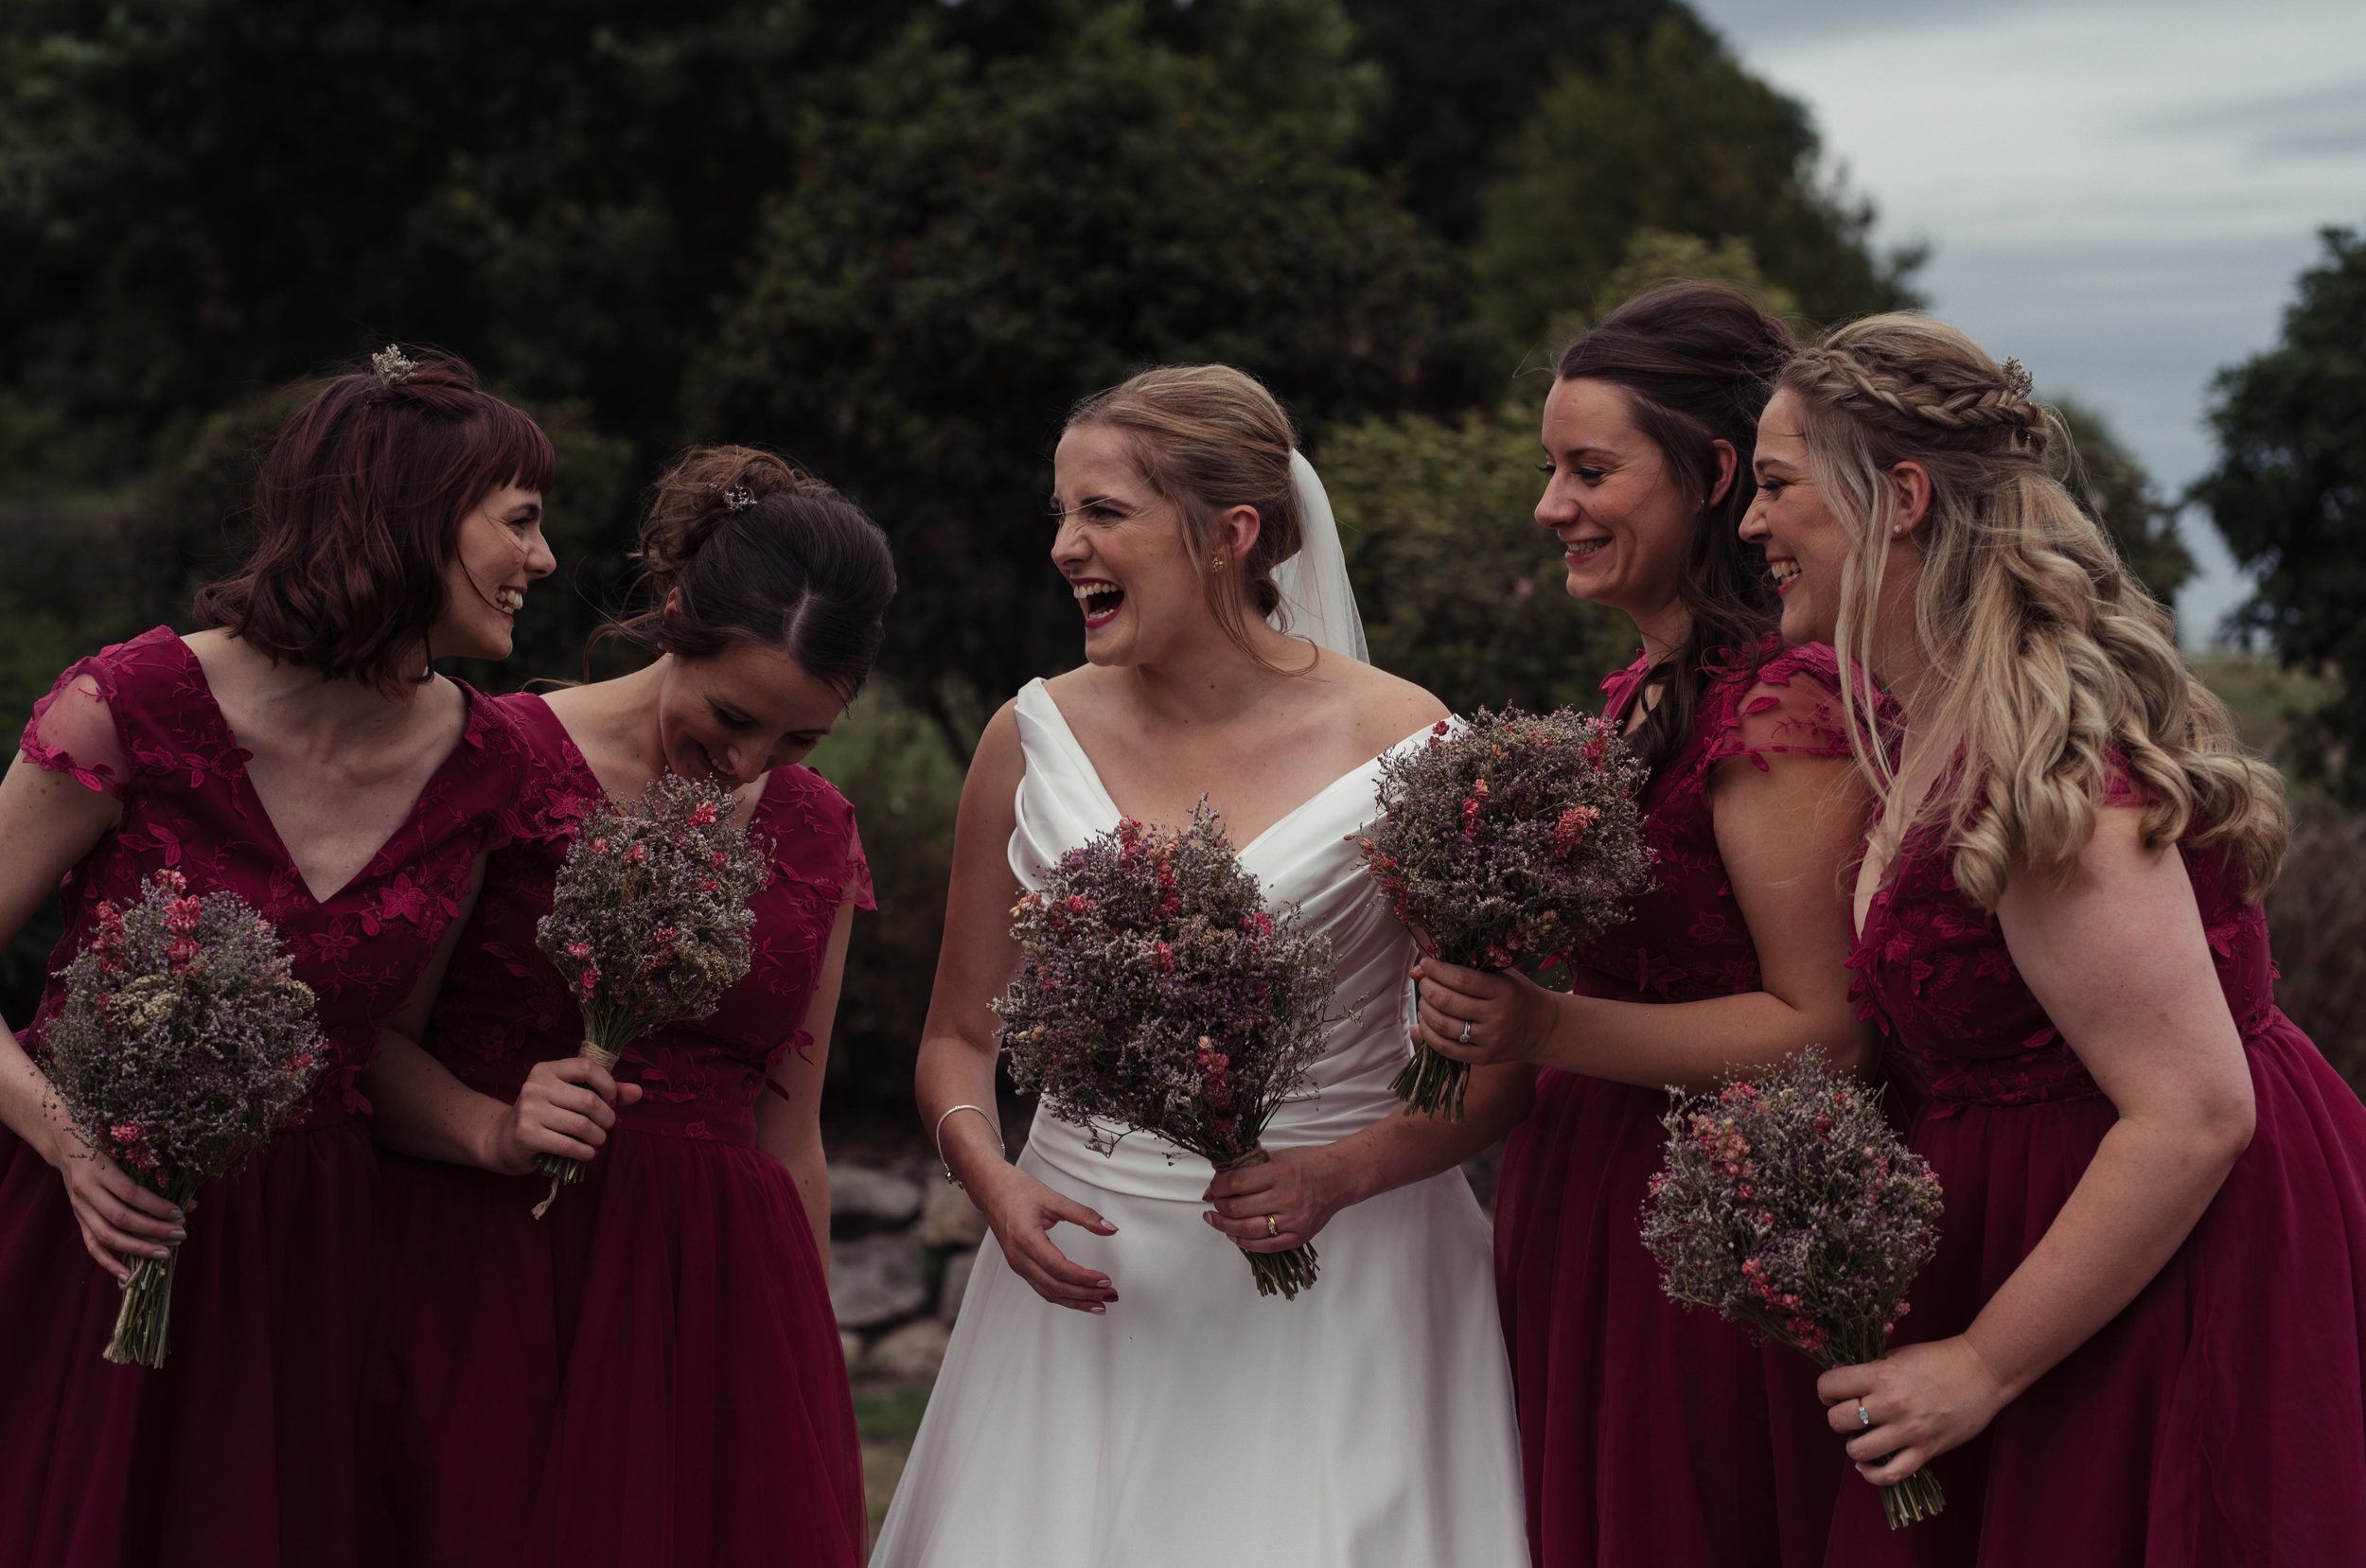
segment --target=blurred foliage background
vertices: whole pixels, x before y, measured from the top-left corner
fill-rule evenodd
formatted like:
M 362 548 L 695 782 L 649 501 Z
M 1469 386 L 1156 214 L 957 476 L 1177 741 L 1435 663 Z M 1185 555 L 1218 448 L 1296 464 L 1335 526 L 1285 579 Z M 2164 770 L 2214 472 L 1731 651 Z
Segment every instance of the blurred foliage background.
M 899 1107 L 935 952 L 955 796 L 978 725 L 1020 682 L 1074 661 L 1073 610 L 1043 559 L 1050 448 L 1069 403 L 1151 361 L 1223 359 L 1262 375 L 1289 404 L 1334 496 L 1376 659 L 1456 704 L 1580 701 L 1631 653 L 1621 625 L 1562 595 L 1552 541 L 1532 524 L 1536 414 L 1561 343 L 1633 289 L 1680 274 L 1740 282 L 1802 327 L 1915 303 L 1918 252 L 1877 247 L 1872 206 L 1848 189 L 1803 107 L 1751 73 L 1677 0 L 11 0 L 0 14 L 0 712 L 21 715 L 72 658 L 161 622 L 187 628 L 191 590 L 238 556 L 256 446 L 322 373 L 393 339 L 455 348 L 546 424 L 562 457 L 549 516 L 561 575 L 534 597 L 509 664 L 464 672 L 493 689 L 583 673 L 582 644 L 618 587 L 641 487 L 684 444 L 741 440 L 791 451 L 871 508 L 895 541 L 903 585 L 880 677 L 816 762 L 856 802 L 883 907 L 858 934 L 831 1072 L 840 1112 Z M 2358 299 L 2357 243 L 2330 238 L 2329 325 L 2224 385 L 2228 466 L 2205 496 L 2250 564 L 2322 563 L 2327 493 L 2355 526 L 2358 470 L 2332 461 L 2270 471 L 2283 419 L 2346 376 L 2354 420 Z M 2268 594 L 2253 618 L 2295 673 L 2235 661 L 2264 732 L 2340 776 L 2366 687 L 2366 633 Z M 2079 490 L 2164 598 L 2193 571 L 2174 514 L 2096 410 L 2078 408 Z M 0 1012 L 26 1013 L 56 926 L 46 915 L 0 956 Z M 2356 830 L 2336 812 L 2312 838 L 2366 865 Z

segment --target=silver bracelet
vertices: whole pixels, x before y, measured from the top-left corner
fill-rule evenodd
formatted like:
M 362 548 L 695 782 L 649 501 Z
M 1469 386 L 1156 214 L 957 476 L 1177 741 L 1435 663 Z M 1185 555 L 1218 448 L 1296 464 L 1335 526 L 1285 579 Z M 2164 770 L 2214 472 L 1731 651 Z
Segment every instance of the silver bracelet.
M 957 1189 L 965 1191 L 965 1186 L 958 1177 L 943 1154 L 942 1146 L 942 1130 L 944 1122 L 952 1115 L 962 1111 L 972 1111 L 985 1117 L 994 1124 L 998 1136 L 998 1119 L 990 1111 L 978 1105 L 962 1103 L 950 1107 L 939 1117 L 932 1132 L 932 1140 L 936 1147 L 945 1181 Z

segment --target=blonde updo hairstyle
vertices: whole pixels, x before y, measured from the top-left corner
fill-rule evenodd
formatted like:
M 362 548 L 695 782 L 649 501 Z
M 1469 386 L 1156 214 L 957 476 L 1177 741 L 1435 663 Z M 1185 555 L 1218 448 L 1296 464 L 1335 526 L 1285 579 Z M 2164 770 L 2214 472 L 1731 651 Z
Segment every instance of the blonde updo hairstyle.
M 884 638 L 884 614 L 897 584 L 886 536 L 862 510 L 832 487 L 775 453 L 738 445 L 694 448 L 676 460 L 653 487 L 633 557 L 641 568 L 634 593 L 641 610 L 602 629 L 657 652 L 691 660 L 713 657 L 735 643 L 750 642 L 784 648 L 808 672 L 851 699 L 867 680 Z
M 1261 618 L 1272 615 L 1282 600 L 1273 572 L 1301 548 L 1302 523 L 1291 471 L 1297 433 L 1286 413 L 1261 381 L 1231 366 L 1210 364 L 1155 367 L 1077 403 L 1063 431 L 1101 425 L 1124 434 L 1143 482 L 1176 513 L 1188 555 L 1202 579 L 1209 608 L 1233 643 L 1255 653 L 1247 630 L 1249 610 Z M 1258 538 L 1247 554 L 1220 570 L 1211 564 L 1223 541 L 1222 517 L 1238 505 L 1255 508 L 1261 523 Z
M 1867 677 L 1850 678 L 1844 712 L 1853 749 L 1884 803 L 1872 851 L 1895 869 L 1903 837 L 1920 827 L 1944 832 L 1956 883 L 1984 908 L 1995 908 L 2013 872 L 2024 869 L 2059 887 L 2073 874 L 2115 771 L 2123 771 L 2145 801 L 2142 837 L 2154 850 L 2183 842 L 2226 855 L 2252 900 L 2274 881 L 2288 824 L 2279 775 L 2239 749 L 2225 706 L 2189 673 L 2176 648 L 2172 620 L 2128 571 L 2100 526 L 2077 506 L 2047 460 L 2050 448 L 2069 441 L 2057 414 L 2035 400 L 2019 364 L 2001 366 L 1961 332 L 1920 316 L 1888 313 L 1844 326 L 1791 361 L 1778 385 L 1798 400 L 1812 477 L 1853 543 L 1842 577 L 1836 642 L 1845 668 L 1867 671 L 1899 499 L 1890 470 L 1911 460 L 1930 474 L 1931 502 L 1913 537 L 1921 557 L 1913 629 L 1929 674 L 1899 758 L 1877 742 Z M 1923 802 L 1898 800 L 1900 780 L 1939 778 L 1939 787 Z

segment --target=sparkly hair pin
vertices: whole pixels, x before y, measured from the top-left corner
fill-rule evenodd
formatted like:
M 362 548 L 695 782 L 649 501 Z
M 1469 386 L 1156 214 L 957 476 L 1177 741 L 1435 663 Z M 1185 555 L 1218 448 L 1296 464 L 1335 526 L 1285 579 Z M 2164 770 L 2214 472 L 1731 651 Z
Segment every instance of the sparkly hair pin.
M 2006 390 L 2017 398 L 2026 399 L 2033 394 L 2034 379 L 2017 358 L 2008 358 L 2002 365 L 2002 375 Z
M 756 497 L 750 489 L 744 485 L 735 485 L 723 489 L 721 496 L 722 510 L 728 515 L 735 515 L 750 509 L 756 503 Z
M 402 384 L 414 376 L 418 368 L 417 362 L 402 351 L 398 344 L 389 344 L 386 347 L 370 355 L 371 365 L 382 386 L 390 388 Z

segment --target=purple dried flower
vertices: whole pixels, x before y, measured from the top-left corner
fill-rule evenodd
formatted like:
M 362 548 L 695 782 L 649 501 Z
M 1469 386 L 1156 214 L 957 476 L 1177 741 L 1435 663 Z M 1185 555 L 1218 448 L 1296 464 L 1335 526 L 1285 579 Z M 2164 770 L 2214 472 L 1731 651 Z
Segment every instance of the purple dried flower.
M 1440 720 L 1425 744 L 1382 759 L 1378 795 L 1383 817 L 1360 841 L 1367 870 L 1384 890 L 1399 919 L 1419 933 L 1427 951 L 1455 964 L 1490 970 L 1545 967 L 1626 917 L 1626 901 L 1647 887 L 1651 854 L 1640 835 L 1640 797 L 1647 775 L 1610 722 L 1563 709 L 1545 715 L 1482 710 L 1457 727 Z M 1391 1087 L 1417 1109 L 1459 1118 L 1468 1067 L 1420 1047 Z
M 750 899 L 770 881 L 771 846 L 732 825 L 733 797 L 719 785 L 665 775 L 652 782 L 637 803 L 605 798 L 584 817 L 555 881 L 553 909 L 538 925 L 538 943 L 575 995 L 586 1027 L 579 1055 L 611 1068 L 629 1042 L 653 1027 L 709 1015 L 750 966 Z M 543 1154 L 535 1163 L 558 1185 L 582 1179 L 582 1162 Z
M 191 896 L 181 873 L 163 870 L 128 911 L 102 902 L 94 938 L 60 973 L 66 985 L 62 1005 L 44 1028 L 43 1066 L 54 1096 L 86 1148 L 115 1159 L 141 1186 L 185 1207 L 202 1186 L 225 1174 L 247 1151 L 267 1141 L 301 1102 L 327 1058 L 315 1021 L 313 993 L 295 978 L 274 926 L 233 893 Z M 166 1358 L 174 1255 L 134 1260 L 106 1359 L 157 1367 Z
M 1132 1131 L 1147 1131 L 1224 1169 L 1262 1159 L 1259 1139 L 1278 1107 L 1303 1093 L 1328 1031 L 1336 963 L 1329 941 L 1301 927 L 1295 909 L 1275 918 L 1203 799 L 1186 828 L 1161 831 L 1129 819 L 1073 849 L 1012 911 L 1023 957 L 1019 975 L 994 1007 L 1002 1023 L 998 1035 L 1020 1089 L 1043 1094 L 1054 1117 L 1086 1128 L 1092 1147 L 1107 1152 Z M 1261 1293 L 1292 1297 L 1316 1277 L 1315 1250 L 1305 1246 L 1280 1254 L 1248 1254 Z
M 1811 1051 L 1729 1081 L 1716 1092 L 1676 1099 L 1663 1120 L 1667 1140 L 1662 1170 L 1652 1177 L 1642 1213 L 1642 1239 L 1663 1267 L 1663 1290 L 1675 1302 L 1702 1306 L 1802 1351 L 1826 1367 L 1876 1361 L 1906 1307 L 1907 1287 L 1935 1251 L 1942 1193 L 1926 1162 L 1903 1146 L 1868 1094 Z M 1883 1493 L 1892 1526 L 1929 1516 L 1943 1506 L 1936 1480 L 1925 1471 Z

